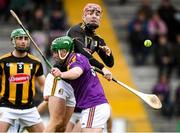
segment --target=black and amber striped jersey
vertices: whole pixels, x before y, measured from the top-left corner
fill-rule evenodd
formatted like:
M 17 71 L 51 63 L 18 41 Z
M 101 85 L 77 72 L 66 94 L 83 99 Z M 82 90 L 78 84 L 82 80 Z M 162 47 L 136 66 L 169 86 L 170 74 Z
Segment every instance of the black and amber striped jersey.
M 40 60 L 34 56 L 30 54 L 28 54 L 24 57 L 21 58 L 13 56 L 12 53 L 8 53 L 0 57 L 0 74 L 1 78 L 0 83 L 1 81 L 0 91 L 0 95 L 2 98 L 0 101 L 0 106 L 21 109 L 30 108 L 34 106 L 34 103 L 33 98 L 35 95 L 35 77 L 42 76 L 43 74 L 43 68 Z

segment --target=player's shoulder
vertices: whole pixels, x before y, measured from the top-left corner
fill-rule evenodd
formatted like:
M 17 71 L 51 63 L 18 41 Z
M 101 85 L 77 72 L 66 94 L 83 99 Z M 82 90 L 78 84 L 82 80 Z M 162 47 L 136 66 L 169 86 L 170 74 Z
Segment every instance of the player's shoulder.
M 7 58 L 11 56 L 12 56 L 11 52 L 4 54 L 0 56 L 0 60 Z
M 76 59 L 78 61 L 83 61 L 84 59 L 84 61 L 88 59 L 86 56 L 80 53 L 75 53 Z
M 70 57 L 72 62 L 72 59 L 74 61 L 83 60 L 81 59 L 86 58 L 83 54 L 79 53 L 73 53 L 75 52 L 71 53 L 71 57 Z
M 80 30 L 82 28 L 82 24 L 80 23 L 78 24 L 77 24 L 73 26 L 72 27 L 73 30 Z
M 83 57 L 84 55 L 80 53 L 73 53 L 77 56 L 75 57 Z
M 32 54 L 28 54 L 28 56 L 29 58 L 38 62 L 41 63 L 41 60 L 33 55 Z
M 81 24 L 77 24 L 71 27 L 70 28 L 67 33 L 78 32 L 82 30 Z
M 96 34 L 95 36 L 95 40 L 99 42 L 100 46 L 101 44 L 104 45 L 105 44 L 106 46 L 106 44 L 104 40 L 100 35 Z
M 99 34 L 95 33 L 95 37 L 99 38 L 100 39 L 104 40 Z

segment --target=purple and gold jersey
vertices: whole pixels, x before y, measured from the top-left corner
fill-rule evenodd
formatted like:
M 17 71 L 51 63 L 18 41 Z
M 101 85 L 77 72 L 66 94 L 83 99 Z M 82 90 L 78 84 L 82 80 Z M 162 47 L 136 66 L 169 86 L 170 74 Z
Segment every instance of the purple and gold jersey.
M 106 98 L 101 84 L 95 72 L 91 67 L 87 58 L 81 54 L 75 53 L 71 53 L 67 60 L 67 68 L 70 69 L 74 67 L 79 67 L 83 70 L 83 74 L 78 78 L 74 80 L 70 80 L 69 82 L 72 86 L 73 87 L 76 100 L 76 107 L 80 108 L 81 109 L 85 109 L 98 105 L 105 103 L 107 103 L 107 99 Z

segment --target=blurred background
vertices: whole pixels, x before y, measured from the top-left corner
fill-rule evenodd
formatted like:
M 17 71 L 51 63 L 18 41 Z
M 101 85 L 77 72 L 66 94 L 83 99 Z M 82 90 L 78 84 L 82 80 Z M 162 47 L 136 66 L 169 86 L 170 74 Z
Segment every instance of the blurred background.
M 52 40 L 57 37 L 64 35 L 70 26 L 77 24 L 81 22 L 82 12 L 84 6 L 88 3 L 96 3 L 102 6 L 103 12 L 102 22 L 97 32 L 105 41 L 112 50 L 115 59 L 115 63 L 114 67 L 110 69 L 116 78 L 126 84 L 136 89 L 145 93 L 155 93 L 161 100 L 163 105 L 162 109 L 158 110 L 153 109 L 147 105 L 135 95 L 113 82 L 106 81 L 100 74 L 99 76 L 102 84 L 105 90 L 106 95 L 112 108 L 113 124 L 113 132 L 125 133 L 126 132 L 180 132 L 180 59 L 180 0 L 43 0 L 0 0 L 0 55 L 9 52 L 14 48 L 10 41 L 10 37 L 11 31 L 19 26 L 14 18 L 10 15 L 9 10 L 13 9 L 17 14 L 25 26 L 30 32 L 35 41 L 48 59 L 52 62 L 50 49 L 49 47 Z M 36 102 L 37 106 L 43 99 L 41 93 L 37 91 Z M 151 47 L 144 47 L 144 41 L 149 38 L 153 43 Z M 33 46 L 32 45 L 31 51 L 33 54 L 42 59 Z M 47 112 L 43 115 L 44 121 L 48 121 L 48 114 Z M 43 61 L 44 65 L 45 75 L 49 71 L 46 65 Z M 101 59 L 95 55 L 99 60 Z

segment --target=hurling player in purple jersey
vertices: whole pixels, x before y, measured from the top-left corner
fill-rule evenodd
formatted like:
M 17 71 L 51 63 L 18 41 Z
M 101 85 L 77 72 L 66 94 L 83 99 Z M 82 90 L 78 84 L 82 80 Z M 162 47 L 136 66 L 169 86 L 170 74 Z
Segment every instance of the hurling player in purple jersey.
M 84 55 L 88 58 L 91 65 L 96 67 L 102 70 L 104 77 L 109 80 L 112 75 L 112 74 L 104 65 L 104 64 L 108 67 L 113 67 L 114 63 L 114 58 L 111 50 L 107 45 L 103 38 L 96 33 L 96 31 L 100 25 L 102 16 L 103 16 L 103 11 L 100 5 L 95 3 L 87 3 L 84 7 L 82 13 L 82 22 L 73 26 L 68 30 L 66 35 L 67 35 L 73 38 L 74 42 L 74 52 L 76 53 L 80 53 Z M 76 107 L 75 108 L 74 112 L 70 120 L 68 123 L 66 130 L 68 132 L 72 131 L 73 132 L 79 132 L 80 130 L 79 122 L 78 122 L 80 118 L 81 110 Z M 107 124 L 107 131 L 110 132 L 112 131 L 112 118 L 110 117 Z M 96 52 L 103 62 L 103 63 L 100 62 L 92 56 Z
M 52 73 L 54 77 L 59 77 L 65 80 L 71 85 L 74 90 L 74 93 L 76 101 L 76 107 L 80 109 L 82 109 L 81 126 L 81 131 L 84 132 L 102 132 L 103 129 L 105 124 L 110 116 L 110 107 L 104 93 L 103 88 L 94 70 L 92 69 L 88 59 L 83 55 L 69 50 L 68 48 L 73 45 L 73 40 L 71 44 L 70 42 L 71 38 L 67 36 L 57 38 L 52 42 L 51 49 L 53 52 L 53 56 L 55 60 L 60 62 L 62 64 L 67 68 L 67 71 L 62 72 L 57 68 L 56 67 L 52 68 L 51 73 Z

